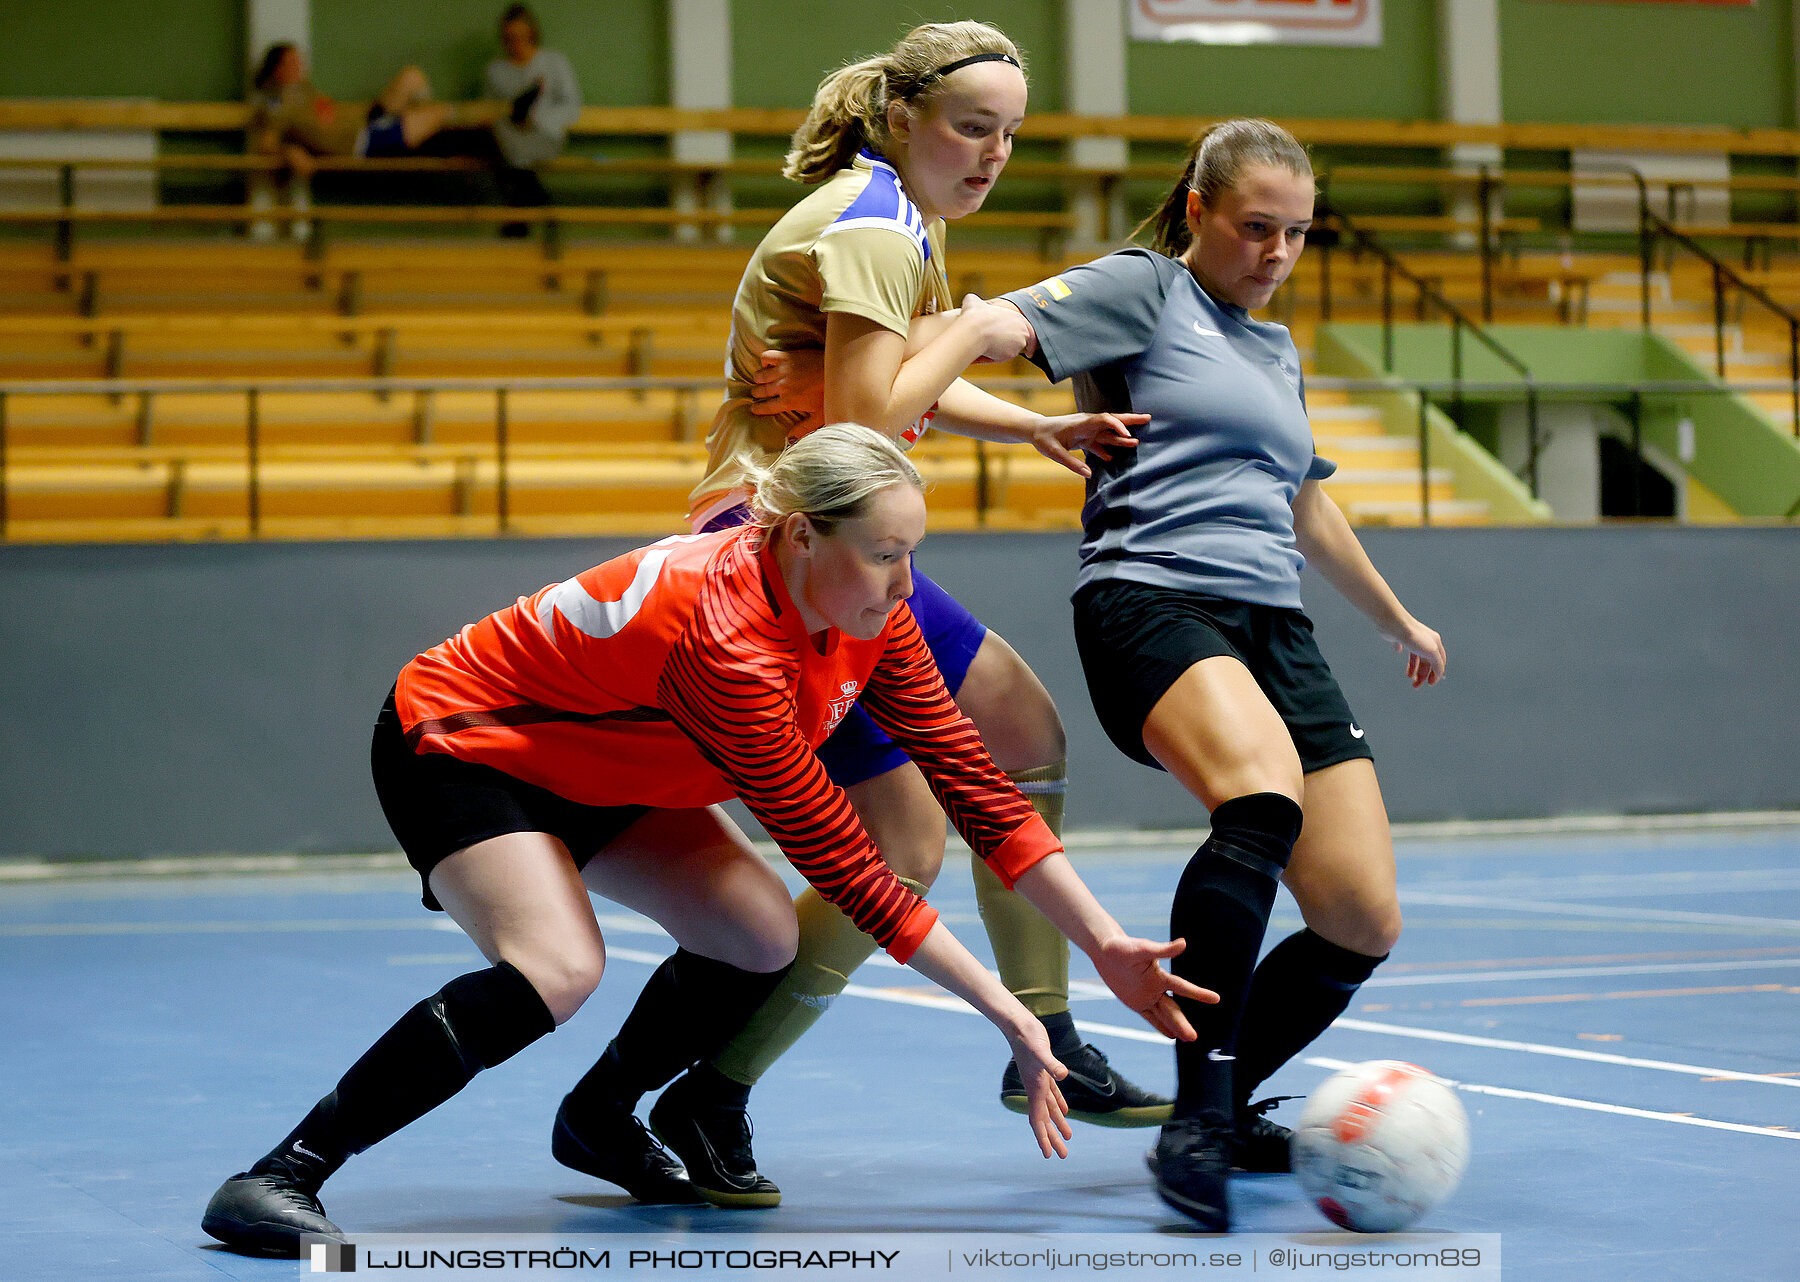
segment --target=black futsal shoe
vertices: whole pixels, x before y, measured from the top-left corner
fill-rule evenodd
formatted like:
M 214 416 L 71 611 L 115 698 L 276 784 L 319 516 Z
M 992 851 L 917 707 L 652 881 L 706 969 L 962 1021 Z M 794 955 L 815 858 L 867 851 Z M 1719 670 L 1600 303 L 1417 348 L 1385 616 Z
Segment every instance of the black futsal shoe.
M 702 1201 L 684 1169 L 650 1133 L 635 1115 L 621 1108 L 598 1116 L 588 1115 L 578 1133 L 569 1116 L 569 1097 L 565 1097 L 556 1115 L 552 1136 L 552 1154 L 561 1165 L 622 1187 L 638 1202 L 648 1204 L 693 1204 Z
M 747 1112 L 737 1105 L 705 1103 L 691 1099 L 686 1076 L 666 1089 L 649 1112 L 650 1129 L 686 1164 L 689 1178 L 700 1197 L 714 1205 L 731 1209 L 769 1208 L 781 1204 L 780 1188 L 757 1171 L 751 1145 L 752 1127 Z
M 1246 1173 L 1291 1173 L 1291 1129 L 1269 1120 L 1266 1114 L 1283 1101 L 1300 1097 L 1287 1096 L 1270 1098 L 1240 1107 L 1235 1114 L 1235 1129 L 1230 1150 L 1233 1168 Z
M 1234 1127 L 1198 1117 L 1174 1118 L 1163 1126 L 1156 1145 L 1146 1156 L 1156 1192 L 1165 1203 L 1196 1221 L 1205 1232 L 1227 1232 L 1230 1228 L 1228 1182 L 1230 1163 L 1227 1153 Z
M 346 1241 L 342 1232 L 327 1218 L 313 1188 L 280 1163 L 259 1163 L 255 1170 L 234 1175 L 217 1190 L 208 1204 L 201 1223 L 202 1230 L 230 1247 L 249 1254 L 287 1258 L 302 1258 L 307 1238 L 340 1243 Z
M 1104 1054 L 1092 1045 L 1084 1045 L 1073 1053 L 1059 1057 L 1069 1072 L 1059 1083 L 1071 1118 L 1097 1125 L 1116 1128 L 1139 1128 L 1162 1125 L 1170 1120 L 1173 1102 L 1131 1083 L 1110 1067 Z M 1023 1115 L 1029 1112 L 1029 1098 L 1016 1062 L 1009 1061 L 1003 1073 L 1000 1100 L 1007 1109 Z

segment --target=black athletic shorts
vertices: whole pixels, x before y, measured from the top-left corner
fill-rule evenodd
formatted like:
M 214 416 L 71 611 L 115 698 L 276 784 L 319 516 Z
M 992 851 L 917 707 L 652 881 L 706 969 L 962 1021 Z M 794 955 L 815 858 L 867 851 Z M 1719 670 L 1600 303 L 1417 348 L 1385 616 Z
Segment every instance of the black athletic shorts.
M 1172 685 L 1196 662 L 1211 657 L 1234 656 L 1244 663 L 1288 728 L 1306 774 L 1354 758 L 1373 758 L 1366 739 L 1316 644 L 1310 619 L 1299 610 L 1257 605 L 1121 580 L 1106 580 L 1083 587 L 1074 597 L 1075 635 L 1092 702 L 1102 726 L 1121 751 L 1145 765 L 1162 768 L 1143 744 L 1142 728 L 1150 712 Z
M 375 725 L 371 748 L 372 772 L 377 795 L 388 822 L 412 866 L 421 876 L 423 905 L 432 911 L 443 911 L 428 882 L 429 873 L 441 860 L 475 843 L 512 832 L 545 832 L 562 840 L 579 869 L 649 809 L 645 806 L 599 807 L 577 803 L 491 767 L 467 762 L 440 752 L 414 752 L 406 741 L 391 690 Z

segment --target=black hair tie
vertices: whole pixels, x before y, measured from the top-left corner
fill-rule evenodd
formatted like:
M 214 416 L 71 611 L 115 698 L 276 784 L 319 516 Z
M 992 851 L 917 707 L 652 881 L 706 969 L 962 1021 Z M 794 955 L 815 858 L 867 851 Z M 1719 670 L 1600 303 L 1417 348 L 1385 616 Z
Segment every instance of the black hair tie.
M 1000 52 L 989 52 L 971 56 L 946 65 L 927 73 L 908 91 L 902 95 L 903 100 L 911 100 L 936 81 L 965 67 L 980 63 L 994 61 L 1003 62 L 1018 68 L 1020 64 L 1017 58 L 1009 54 Z

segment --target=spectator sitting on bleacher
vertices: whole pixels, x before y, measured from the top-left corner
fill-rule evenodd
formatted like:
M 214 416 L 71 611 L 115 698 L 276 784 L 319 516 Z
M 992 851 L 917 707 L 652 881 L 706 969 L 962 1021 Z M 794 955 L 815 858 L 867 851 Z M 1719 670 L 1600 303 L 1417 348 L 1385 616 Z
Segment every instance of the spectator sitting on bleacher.
M 505 55 L 489 61 L 484 73 L 484 97 L 506 104 L 506 112 L 495 122 L 492 130 L 505 164 L 499 179 L 506 202 L 517 205 L 545 205 L 550 199 L 533 167 L 555 157 L 564 147 L 568 131 L 583 108 L 579 86 L 569 59 L 559 51 L 543 49 L 538 21 L 528 6 L 515 2 L 504 11 L 500 21 L 500 39 Z
M 311 174 L 315 156 L 393 156 L 409 154 L 447 125 L 455 111 L 453 104 L 431 102 L 430 85 L 420 68 L 408 65 L 395 75 L 365 114 L 331 99 L 309 81 L 300 51 L 293 43 L 281 42 L 270 46 L 253 81 L 251 141 L 254 152 L 282 157 L 295 175 L 304 178 Z

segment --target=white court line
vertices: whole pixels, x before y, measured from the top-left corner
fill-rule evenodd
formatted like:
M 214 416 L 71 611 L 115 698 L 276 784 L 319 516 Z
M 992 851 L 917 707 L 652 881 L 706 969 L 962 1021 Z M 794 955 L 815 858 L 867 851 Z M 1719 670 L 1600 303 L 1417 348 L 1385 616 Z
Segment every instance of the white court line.
M 1603 874 L 1532 878 L 1510 876 L 1437 880 L 1406 888 L 1424 894 L 1530 895 L 1540 899 L 1547 894 L 1555 900 L 1594 898 L 1625 898 L 1634 896 L 1752 894 L 1800 889 L 1800 869 L 1780 868 Z
M 388 965 L 441 965 L 471 963 L 482 961 L 481 955 L 472 949 L 456 953 L 410 954 L 393 955 L 388 958 Z M 606 960 L 618 960 L 641 963 L 654 966 L 666 960 L 667 954 L 607 945 Z
M 1364 1031 L 1379 1031 L 1438 1040 L 1562 1056 L 1793 1087 L 1800 1086 L 1799 1081 L 1616 1056 L 1453 1034 L 1435 1034 L 1426 1030 L 1340 1019 L 1336 1024 Z M 1446 1080 L 1458 1089 L 1467 1092 L 1708 1128 L 1800 1140 L 1800 1132 L 1781 1130 L 1506 1088 Z M 842 992 L 846 995 L 909 1006 L 973 1015 L 979 1013 L 962 1000 L 941 992 L 883 989 L 849 983 Z M 1167 1046 L 1173 1043 L 1155 1030 L 1077 1020 L 1075 1025 L 1080 1031 Z M 608 957 L 658 966 L 667 955 L 632 949 L 609 948 Z M 1350 1062 L 1311 1056 L 1302 1062 L 1335 1071 L 1352 1066 Z
M 407 860 L 398 852 L 335 855 L 270 853 L 83 860 L 0 859 L 0 881 L 89 880 L 157 876 L 263 875 L 272 873 L 407 872 Z M 1800 825 L 1800 811 L 1709 812 L 1695 814 L 1566 816 L 1542 819 L 1398 822 L 1391 825 L 1395 838 L 1402 843 L 1455 839 L 1580 834 L 1673 833 L 1747 829 L 1790 829 Z M 1205 827 L 1158 830 L 1128 829 L 1075 829 L 1063 835 L 1064 845 L 1072 851 L 1172 846 L 1193 849 L 1210 835 Z M 752 842 L 755 852 L 772 861 L 781 859 L 781 853 L 772 841 Z M 1440 855 L 1441 851 L 1401 851 L 1405 854 Z M 1481 857 L 1490 859 L 1496 852 L 1482 850 Z
M 621 960 L 641 963 L 654 966 L 660 965 L 670 955 L 665 953 L 657 953 L 640 950 L 615 947 L 609 945 L 606 949 L 607 960 Z
M 1551 969 L 1524 969 L 1497 971 L 1385 976 L 1379 974 L 1364 983 L 1364 987 L 1409 987 L 1436 984 L 1482 983 L 1537 979 L 1580 978 L 1594 976 L 1704 972 L 1800 967 L 1800 957 L 1683 963 L 1655 963 Z M 598 918 L 602 927 L 609 931 L 669 938 L 666 931 L 648 918 L 606 913 Z M 1071 991 L 1081 996 L 1111 999 L 1113 994 L 1103 984 L 1072 979 Z M 862 964 L 866 966 L 903 970 L 911 969 L 878 950 Z M 454 923 L 438 922 L 438 928 L 456 930 Z
M 1698 923 L 1721 925 L 1754 925 L 1777 931 L 1800 931 L 1800 919 L 1764 917 L 1680 910 L 1623 908 L 1415 890 L 1402 892 L 1401 900 L 1403 904 L 1471 908 L 1500 908 L 1559 915 L 1620 919 L 1645 922 Z
M 1788 829 L 1800 823 L 1800 811 L 1709 812 L 1696 814 L 1567 816 L 1538 819 L 1396 822 L 1391 825 L 1396 841 L 1413 842 L 1466 838 L 1499 838 L 1553 835 L 1681 832 L 1754 828 Z M 1130 847 L 1197 846 L 1210 834 L 1208 828 L 1156 829 L 1079 829 L 1063 834 L 1065 847 L 1072 850 Z
M 390 956 L 387 960 L 389 965 L 399 966 L 412 965 L 449 965 L 470 963 L 482 960 L 480 953 L 471 950 L 456 953 L 406 954 Z
M 444 928 L 442 923 L 414 918 L 398 919 L 360 919 L 240 920 L 91 923 L 24 923 L 0 925 L 0 937 L 24 937 L 236 933 L 279 933 L 372 930 L 436 930 Z M 449 929 L 461 930 L 450 922 Z
M 451 920 L 436 916 L 429 918 L 407 918 L 252 920 L 26 923 L 0 924 L 0 937 L 35 937 L 173 934 L 281 933 L 374 930 L 434 931 L 462 934 L 461 927 Z M 609 914 L 598 917 L 603 927 L 619 932 L 668 937 L 661 927 L 645 918 Z
M 636 914 L 596 913 L 596 919 L 602 928 L 618 932 L 641 934 L 667 938 L 671 938 L 662 927 L 652 920 Z M 446 917 L 433 917 L 428 928 L 454 933 L 462 933 L 461 926 Z
M 1443 1077 L 1446 1083 L 1463 1092 L 1543 1103 L 1584 1110 L 1785 1139 L 1800 1140 L 1800 1132 L 1727 1122 L 1689 1115 L 1647 1110 L 1568 1097 L 1460 1081 Z M 1320 1057 L 1306 1057 L 1303 1063 L 1333 1071 L 1337 1071 L 1354 1066 L 1351 1062 Z
M 1363 982 L 1363 987 L 1404 987 L 1439 984 L 1481 983 L 1519 980 L 1579 978 L 1606 976 L 1708 972 L 1800 967 L 1800 958 L 1784 958 L 1682 963 L 1650 963 L 1627 965 L 1512 970 L 1508 971 L 1462 972 L 1430 974 L 1377 976 Z
M 1589 1050 L 1522 1042 L 1339 1017 L 1332 1027 L 1432 1041 L 1646 1069 L 1703 1077 L 1716 1077 L 1800 1089 L 1800 1080 L 1664 1061 L 1624 1056 Z
M 1363 987 L 1413 987 L 1430 985 L 1645 974 L 1684 974 L 1688 973 L 1800 967 L 1800 957 L 1773 959 L 1748 959 L 1732 961 L 1648 963 L 1626 965 L 1461 972 L 1424 973 L 1413 975 L 1376 976 L 1364 982 Z M 1072 997 L 1113 999 L 1111 991 L 1098 982 L 1072 979 L 1069 984 Z M 885 962 L 890 966 L 901 966 L 878 953 L 870 962 Z
M 976 1010 L 961 999 L 947 993 L 922 990 L 884 989 L 849 983 L 842 991 L 844 995 L 863 997 L 886 1002 L 960 1013 L 979 1014 Z
M 1609 1053 L 1492 1038 L 1340 1017 L 1332 1027 L 1426 1040 L 1713 1078 L 1800 1088 L 1800 1079 L 1739 1072 L 1726 1069 L 1623 1056 Z M 844 995 L 957 1013 L 978 1014 L 974 1008 L 951 994 L 917 989 L 880 988 L 852 983 L 843 988 Z M 1075 1025 L 1080 1031 L 1168 1046 L 1172 1041 L 1151 1028 L 1126 1026 L 1077 1019 Z M 610 947 L 607 956 L 654 965 L 663 961 L 665 954 Z
M 1341 1018 L 1332 1027 L 1481 1047 L 1677 1073 L 1686 1075 L 1800 1088 L 1800 1080 L 1582 1050 Z M 972 1007 L 950 995 L 875 988 L 851 984 L 844 989 L 845 994 L 908 1005 L 975 1013 Z M 1076 1026 L 1080 1031 L 1169 1046 L 1170 1040 L 1152 1029 L 1076 1020 Z
M 634 915 L 599 913 L 596 918 L 602 928 L 627 933 L 645 934 L 665 938 L 671 938 L 663 928 L 651 919 Z

